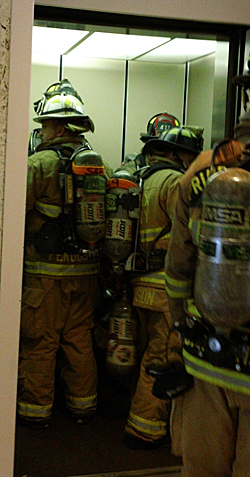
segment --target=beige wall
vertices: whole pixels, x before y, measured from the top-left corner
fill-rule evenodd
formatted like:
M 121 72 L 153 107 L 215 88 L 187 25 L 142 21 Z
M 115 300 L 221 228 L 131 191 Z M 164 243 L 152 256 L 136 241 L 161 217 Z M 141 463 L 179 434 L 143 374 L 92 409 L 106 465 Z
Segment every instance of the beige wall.
M 9 62 L 9 53 L 10 31 L 10 18 L 11 6 L 10 1 L 6 0 L 0 4 L 0 15 L 2 28 L 0 30 L 0 72 L 1 70 L 0 81 L 1 107 L 0 112 L 0 159 L 1 157 L 0 166 L 0 232 L 1 230 L 0 239 L 0 248 L 1 250 L 3 225 L 3 211 L 4 179 L 5 169 L 4 171 L 5 163 L 6 135 L 7 121 L 7 116 L 6 116 L 8 101 L 8 92 L 9 70 L 8 66 Z
M 1 28 L 0 56 L 1 120 L 0 146 L 1 194 L 4 202 L 0 220 L 2 237 L 1 250 L 0 324 L 0 418 L 0 477 L 11 477 L 13 473 L 17 375 L 17 366 L 19 339 L 19 324 L 22 271 L 23 238 L 26 176 L 29 90 L 31 55 L 31 41 L 33 14 L 33 1 L 29 0 L 22 2 L 18 0 L 2 0 L 0 8 Z M 8 100 L 8 109 L 5 107 Z M 9 28 L 11 14 L 11 23 Z
M 249 2 L 244 0 L 225 0 L 221 1 L 215 0 L 176 0 L 172 2 L 165 0 L 159 0 L 153 4 L 151 0 L 109 0 L 105 2 L 102 0 L 36 0 L 34 4 L 84 9 L 88 10 L 130 14 L 170 18 L 197 21 L 230 23 L 249 24 Z

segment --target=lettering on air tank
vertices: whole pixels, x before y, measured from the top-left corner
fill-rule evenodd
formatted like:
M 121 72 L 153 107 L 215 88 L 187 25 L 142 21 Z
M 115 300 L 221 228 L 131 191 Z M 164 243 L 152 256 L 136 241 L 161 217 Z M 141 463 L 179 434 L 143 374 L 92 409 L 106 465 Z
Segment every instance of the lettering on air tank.
M 204 205 L 203 210 L 202 217 L 203 221 L 208 222 L 213 222 L 232 225 L 240 226 L 244 225 L 245 217 L 245 210 L 240 208 L 235 208 L 217 207 L 213 205 Z

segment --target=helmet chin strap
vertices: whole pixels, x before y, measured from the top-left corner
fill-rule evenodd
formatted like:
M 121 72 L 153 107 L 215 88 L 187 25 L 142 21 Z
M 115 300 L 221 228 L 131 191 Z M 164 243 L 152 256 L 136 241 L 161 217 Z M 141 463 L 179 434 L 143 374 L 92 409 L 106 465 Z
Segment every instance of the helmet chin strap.
M 172 152 L 172 157 L 174 161 L 182 167 L 184 167 L 186 170 L 186 166 L 185 165 L 178 155 L 179 154 L 175 151 Z

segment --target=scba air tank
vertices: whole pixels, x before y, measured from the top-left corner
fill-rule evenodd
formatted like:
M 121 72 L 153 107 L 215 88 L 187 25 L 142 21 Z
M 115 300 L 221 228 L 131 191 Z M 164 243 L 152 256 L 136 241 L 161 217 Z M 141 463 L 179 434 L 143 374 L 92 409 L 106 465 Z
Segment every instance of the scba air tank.
M 198 257 L 196 267 L 194 295 L 195 303 L 199 313 L 213 325 L 219 332 L 228 332 L 237 325 L 241 325 L 250 320 L 250 172 L 237 168 L 231 168 L 212 175 L 207 184 L 202 196 L 202 215 Z
M 74 174 L 74 180 L 76 216 L 76 221 L 77 233 L 81 239 L 92 245 L 99 241 L 105 235 L 105 205 L 106 183 L 105 172 L 103 162 L 101 156 L 92 150 L 88 150 L 84 147 L 77 150 L 72 158 L 72 170 Z
M 122 297 L 120 298 L 114 303 L 110 313 L 109 322 L 109 328 L 107 346 L 107 359 L 106 357 L 107 370 L 110 375 L 118 378 L 122 377 L 129 377 L 135 368 L 137 361 L 137 317 L 128 297 L 127 291 L 125 288 L 122 293 Z
M 118 263 L 128 257 L 132 250 L 135 225 L 139 209 L 139 188 L 134 177 L 126 171 L 120 171 L 112 175 L 108 182 L 106 198 L 106 229 L 103 249 L 106 256 L 110 258 L 113 263 Z

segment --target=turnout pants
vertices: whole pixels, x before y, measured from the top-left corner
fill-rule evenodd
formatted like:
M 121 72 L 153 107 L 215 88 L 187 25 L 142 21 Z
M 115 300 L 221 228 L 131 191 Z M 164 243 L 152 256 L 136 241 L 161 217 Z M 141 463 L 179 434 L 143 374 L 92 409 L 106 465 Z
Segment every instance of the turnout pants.
M 221 388 L 195 378 L 194 387 L 182 395 L 173 400 L 171 420 L 172 451 L 175 455 L 182 456 L 184 466 L 183 477 L 246 477 L 250 475 L 250 396 Z
M 145 366 L 154 363 L 159 366 L 166 364 L 167 350 L 167 342 L 169 333 L 168 314 L 160 311 L 155 311 L 143 308 L 137 307 L 140 323 L 140 327 L 139 332 L 141 344 L 144 348 L 144 352 L 141 360 L 139 376 L 135 393 L 132 401 L 129 415 L 125 429 L 126 432 L 144 440 L 152 442 L 165 436 L 168 419 L 168 408 L 169 404 L 167 401 L 156 398 L 152 393 L 153 386 L 155 379 L 145 373 Z
M 18 411 L 21 416 L 32 418 L 47 418 L 51 415 L 54 397 L 54 383 L 57 351 L 61 347 L 61 376 L 68 408 L 72 411 L 87 413 L 96 410 L 97 378 L 97 370 L 92 345 L 93 312 L 99 301 L 99 291 L 96 274 L 84 277 L 72 278 L 68 277 L 56 279 L 47 277 L 41 278 L 25 276 L 22 301 L 18 387 Z

